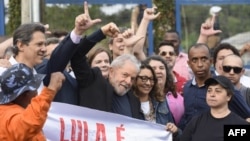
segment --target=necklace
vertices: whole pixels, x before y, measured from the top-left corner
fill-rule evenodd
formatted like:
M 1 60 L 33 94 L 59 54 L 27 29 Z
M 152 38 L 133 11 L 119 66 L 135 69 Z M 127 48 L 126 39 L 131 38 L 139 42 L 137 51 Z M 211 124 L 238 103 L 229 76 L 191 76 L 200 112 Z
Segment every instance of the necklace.
M 145 113 L 143 112 L 145 119 L 145 120 L 155 123 L 156 121 L 154 111 L 153 105 L 151 100 L 149 97 L 149 108 L 150 108 L 149 112 Z

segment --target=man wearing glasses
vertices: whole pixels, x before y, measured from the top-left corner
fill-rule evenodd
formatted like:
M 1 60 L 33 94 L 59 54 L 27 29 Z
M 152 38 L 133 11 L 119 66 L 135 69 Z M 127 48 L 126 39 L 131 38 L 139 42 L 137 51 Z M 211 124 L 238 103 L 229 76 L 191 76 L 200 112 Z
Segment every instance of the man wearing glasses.
M 244 73 L 245 69 L 243 67 L 243 60 L 238 56 L 233 54 L 225 57 L 222 63 L 222 71 L 223 69 L 222 75 L 223 75 L 229 79 L 234 85 L 236 89 L 240 91 L 242 96 L 243 96 L 244 100 L 246 100 L 247 103 L 250 107 L 250 88 L 246 87 L 240 83 L 240 79 L 241 77 Z
M 219 44 L 215 49 L 213 55 L 213 61 L 215 72 L 216 75 L 220 75 L 221 73 L 221 76 L 223 72 L 222 67 L 222 63 L 224 59 L 226 56 L 234 54 L 235 55 L 240 56 L 239 52 L 235 47 L 228 43 L 223 43 Z M 250 77 L 248 77 L 242 74 L 240 78 L 240 83 L 245 86 L 248 87 L 250 87 Z
M 170 71 L 174 79 L 175 85 L 176 83 L 177 92 L 181 94 L 182 96 L 183 92 L 183 88 L 185 83 L 186 83 L 187 79 L 186 79 L 183 77 L 177 72 L 173 70 L 173 69 L 175 65 L 177 56 L 175 52 L 175 49 L 173 44 L 169 42 L 164 42 L 166 41 L 159 43 L 159 51 L 158 55 L 160 56 L 166 61 Z

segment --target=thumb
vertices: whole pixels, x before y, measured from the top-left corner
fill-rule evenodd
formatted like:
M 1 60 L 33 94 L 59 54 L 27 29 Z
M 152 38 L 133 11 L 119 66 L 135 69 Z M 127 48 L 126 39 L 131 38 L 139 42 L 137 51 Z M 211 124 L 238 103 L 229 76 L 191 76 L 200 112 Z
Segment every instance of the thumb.
M 91 21 L 93 22 L 91 23 L 95 24 L 99 23 L 103 20 L 99 19 L 95 19 Z
M 215 29 L 214 34 L 221 33 L 223 32 L 220 30 L 216 30 Z

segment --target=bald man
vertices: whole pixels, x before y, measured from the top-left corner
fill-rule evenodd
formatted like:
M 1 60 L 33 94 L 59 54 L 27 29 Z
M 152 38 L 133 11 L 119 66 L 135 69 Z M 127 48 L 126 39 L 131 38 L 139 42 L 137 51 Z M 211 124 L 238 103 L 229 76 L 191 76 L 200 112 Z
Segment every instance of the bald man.
M 248 104 L 250 107 L 250 97 L 249 99 L 250 93 L 249 95 L 250 91 L 246 89 L 250 89 L 245 86 L 241 84 L 240 79 L 243 75 L 245 72 L 244 65 L 243 61 L 241 57 L 233 54 L 232 54 L 225 57 L 222 63 L 222 75 L 223 75 L 229 79 L 230 79 L 233 84 L 234 84 L 235 88 L 241 92 L 241 94 Z

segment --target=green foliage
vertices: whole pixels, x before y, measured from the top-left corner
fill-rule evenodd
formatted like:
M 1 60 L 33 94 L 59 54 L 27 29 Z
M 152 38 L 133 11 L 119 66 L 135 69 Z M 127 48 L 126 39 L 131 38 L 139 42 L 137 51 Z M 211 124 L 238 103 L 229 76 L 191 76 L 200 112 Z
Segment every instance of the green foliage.
M 219 15 L 219 19 L 220 27 L 222 31 L 221 35 L 222 39 L 227 38 L 234 35 L 238 33 L 250 31 L 250 23 L 249 25 L 250 20 L 249 18 L 250 12 L 250 5 L 221 5 L 222 9 L 222 10 Z M 196 42 L 199 35 L 199 30 L 202 23 L 210 16 L 209 14 L 209 10 L 211 6 L 212 5 L 190 5 L 186 6 L 182 6 L 182 20 L 181 18 L 182 24 L 182 45 L 186 51 L 188 46 L 190 46 Z
M 9 7 L 8 11 L 9 15 L 9 21 L 7 25 L 6 31 L 7 35 L 13 34 L 12 33 L 21 23 L 21 1 L 19 0 L 9 0 Z
M 76 5 L 73 4 L 62 7 L 62 5 L 55 5 L 51 7 L 45 7 L 45 11 L 44 22 L 45 23 L 50 25 L 50 31 L 70 31 L 73 29 L 74 25 L 75 17 L 80 14 L 84 12 L 83 5 Z M 122 27 L 130 27 L 130 20 L 131 10 L 127 9 L 123 9 L 114 14 L 110 15 L 107 15 L 103 12 L 100 9 L 102 5 L 89 5 L 89 12 L 92 19 L 100 18 L 103 21 L 92 28 L 88 30 L 87 30 L 85 34 L 88 35 L 90 34 L 102 26 L 111 22 L 114 22 L 117 26 Z M 108 40 L 104 40 L 99 44 L 97 45 L 102 46 L 106 46 L 107 48 L 107 44 Z
M 157 7 L 159 12 L 161 12 L 161 14 L 158 19 L 157 19 L 153 21 L 154 33 L 154 50 L 156 50 L 156 48 L 161 41 L 163 40 L 164 34 L 166 31 L 170 29 L 175 28 L 175 13 L 174 0 L 154 0 L 153 2 Z
M 67 6 L 62 7 L 61 5 L 57 5 L 50 7 L 46 7 L 45 10 L 45 18 L 44 23 L 46 23 L 50 25 L 50 30 L 53 31 L 59 30 L 70 31 L 73 29 L 74 25 L 75 17 L 80 14 L 84 12 L 83 7 L 82 5 L 76 5 L 72 4 Z M 106 23 L 112 22 L 116 23 L 118 26 L 122 26 L 129 27 L 130 25 L 130 20 L 131 10 L 127 10 L 127 9 L 120 11 L 115 14 L 111 15 L 107 15 L 100 10 L 101 5 L 91 5 L 89 8 L 89 12 L 91 16 L 92 19 L 100 18 L 103 21 L 99 24 L 87 31 L 87 33 L 90 33 L 103 25 L 108 24 Z

